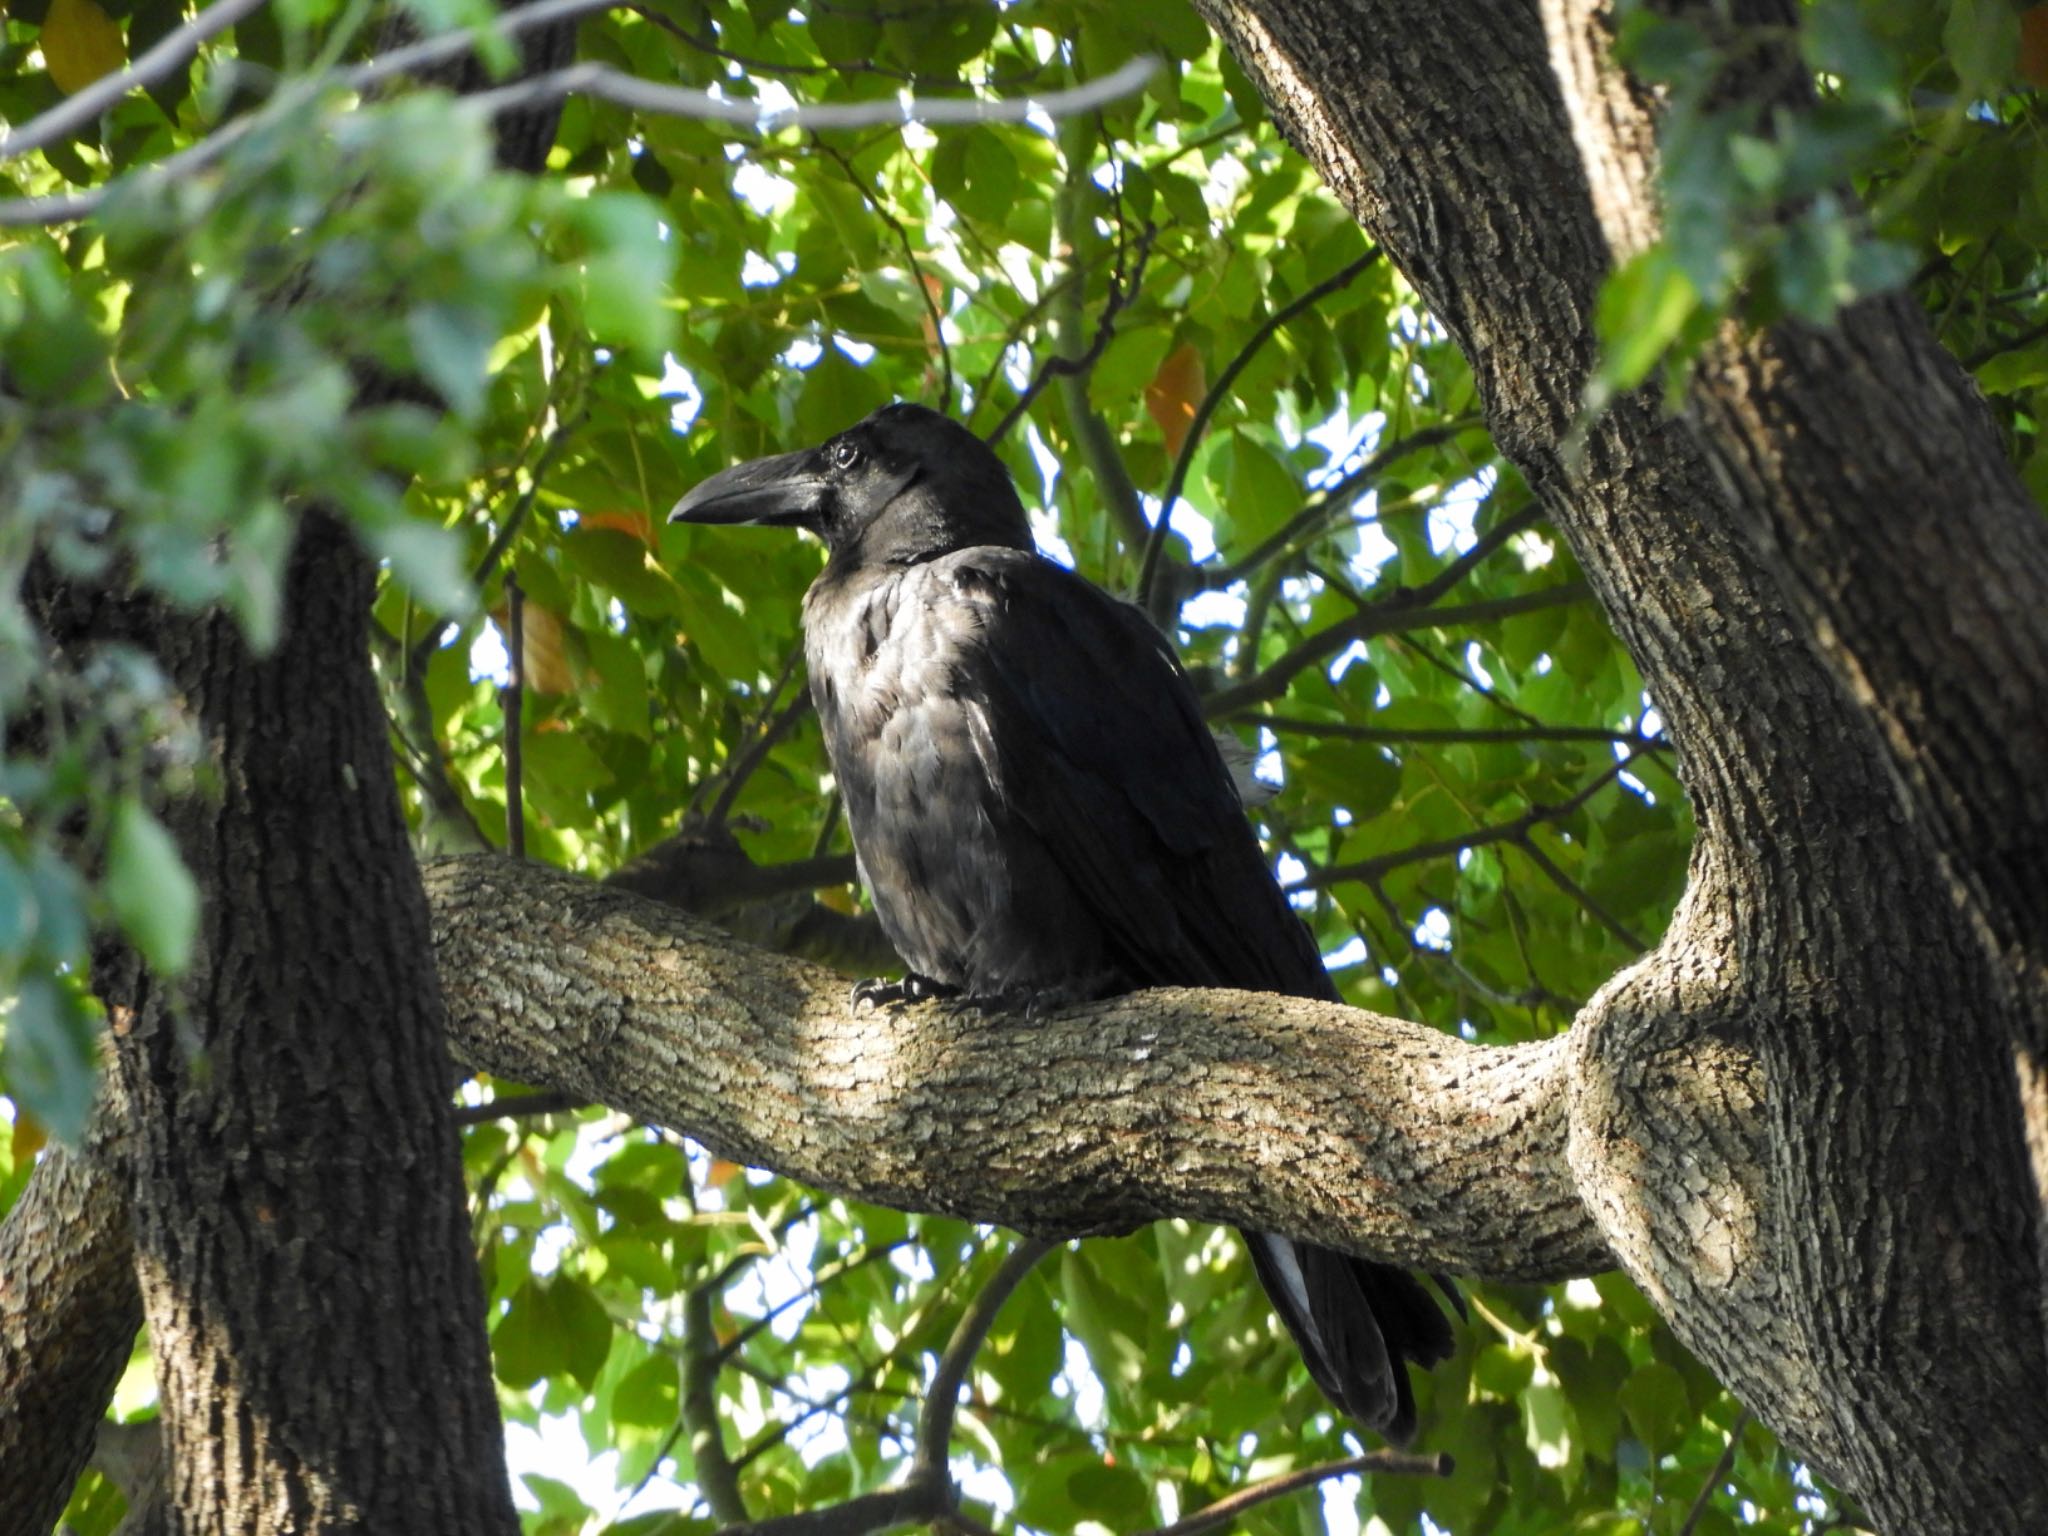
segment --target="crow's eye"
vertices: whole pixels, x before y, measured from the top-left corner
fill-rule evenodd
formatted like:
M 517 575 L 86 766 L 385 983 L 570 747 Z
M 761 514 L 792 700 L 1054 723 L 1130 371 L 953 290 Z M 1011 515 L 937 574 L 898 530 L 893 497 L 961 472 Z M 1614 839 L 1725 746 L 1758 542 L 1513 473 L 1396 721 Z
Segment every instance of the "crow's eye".
M 861 456 L 861 449 L 851 441 L 842 440 L 832 443 L 828 449 L 828 460 L 834 468 L 842 470 L 849 469 L 858 462 Z

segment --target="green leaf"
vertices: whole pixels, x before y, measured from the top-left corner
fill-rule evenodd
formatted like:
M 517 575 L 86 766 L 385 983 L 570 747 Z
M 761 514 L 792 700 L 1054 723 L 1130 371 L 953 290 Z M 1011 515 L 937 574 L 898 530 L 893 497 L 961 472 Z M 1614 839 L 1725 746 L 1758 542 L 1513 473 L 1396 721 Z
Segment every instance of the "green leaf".
M 47 1125 L 56 1136 L 75 1144 L 83 1134 L 96 1091 L 98 1018 L 64 979 L 39 968 L 20 977 L 6 1021 L 4 1048 L 0 1053 L 8 1093 Z
M 1240 430 L 1232 433 L 1230 470 L 1225 499 L 1234 542 L 1246 548 L 1279 529 L 1300 507 L 1304 495 L 1297 473 L 1250 433 Z
M 612 1417 L 619 1424 L 664 1429 L 676 1422 L 679 1400 L 679 1378 L 677 1363 L 665 1354 L 654 1354 L 632 1370 L 619 1384 L 612 1397 Z
M 578 206 L 578 220 L 591 245 L 582 269 L 586 321 L 596 342 L 625 349 L 654 363 L 673 342 L 674 316 L 666 301 L 674 261 L 653 203 L 636 193 L 597 193 Z
M 1636 1435 L 1655 1456 L 1673 1449 L 1692 1413 L 1683 1378 L 1676 1368 L 1658 1360 L 1639 1367 L 1620 1388 L 1618 1395 L 1621 1408 Z
M 407 315 L 407 330 L 416 364 L 425 379 L 454 413 L 465 418 L 474 417 L 483 405 L 488 360 L 499 331 L 491 315 L 473 303 L 439 303 L 416 306 Z
M 120 926 L 152 969 L 165 976 L 182 975 L 189 966 L 200 919 L 200 892 L 171 835 L 139 799 L 128 795 L 117 801 L 110 824 L 103 889 Z
M 1701 303 L 1699 292 L 1671 255 L 1661 246 L 1639 254 L 1610 276 L 1602 288 L 1596 314 L 1596 327 L 1602 342 L 1601 362 L 1588 392 L 1588 404 L 1594 408 L 1642 383 L 1674 343 Z
M 477 600 L 463 558 L 462 544 L 450 531 L 403 516 L 369 532 L 373 548 L 427 611 L 456 615 L 472 610 Z

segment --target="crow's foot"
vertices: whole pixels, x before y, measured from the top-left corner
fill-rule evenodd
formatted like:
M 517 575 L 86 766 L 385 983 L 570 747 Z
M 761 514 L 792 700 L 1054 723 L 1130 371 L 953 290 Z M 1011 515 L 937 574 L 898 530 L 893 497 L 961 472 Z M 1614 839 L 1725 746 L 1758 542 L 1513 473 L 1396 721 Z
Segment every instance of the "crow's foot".
M 1021 1015 L 1024 1019 L 1034 1021 L 1069 1007 L 1099 1000 L 1123 988 L 1115 977 L 1106 974 L 1073 982 L 1048 985 L 1021 984 L 988 992 L 969 994 L 960 1000 L 986 1012 Z
M 850 996 L 851 1006 L 857 1011 L 864 1007 L 883 1007 L 956 996 L 957 988 L 914 973 L 909 973 L 900 979 L 870 978 L 854 983 Z

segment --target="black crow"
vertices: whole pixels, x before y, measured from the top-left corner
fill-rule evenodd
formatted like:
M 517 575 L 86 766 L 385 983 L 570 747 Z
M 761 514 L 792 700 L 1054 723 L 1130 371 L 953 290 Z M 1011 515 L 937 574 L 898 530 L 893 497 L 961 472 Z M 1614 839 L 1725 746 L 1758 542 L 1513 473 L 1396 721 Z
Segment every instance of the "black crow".
M 819 447 L 735 466 L 696 487 L 674 507 L 672 522 L 786 524 L 820 536 L 830 557 L 804 599 L 803 624 L 811 687 L 864 881 L 884 929 L 911 973 L 895 995 L 964 994 L 970 998 L 1091 997 L 1150 985 L 1229 986 L 1335 1000 L 1312 937 L 1279 891 L 1175 653 L 1141 612 L 1038 554 L 1007 469 L 979 438 L 939 413 L 901 402 L 882 409 Z M 1402 1270 L 1279 1237 L 1247 1233 L 1255 1268 L 1323 1392 L 1347 1413 L 1397 1442 L 1413 1434 L 1414 1406 L 1405 1364 L 1432 1365 L 1452 1352 L 1450 1325 L 1425 1288 Z

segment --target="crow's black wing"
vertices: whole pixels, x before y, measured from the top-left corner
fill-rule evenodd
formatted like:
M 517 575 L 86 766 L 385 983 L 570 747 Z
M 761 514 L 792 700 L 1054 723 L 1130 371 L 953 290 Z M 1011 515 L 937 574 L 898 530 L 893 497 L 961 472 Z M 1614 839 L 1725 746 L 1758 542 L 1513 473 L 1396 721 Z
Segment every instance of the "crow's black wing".
M 1012 551 L 976 550 L 959 557 L 955 580 L 980 609 L 984 631 L 972 679 L 961 679 L 982 706 L 976 744 L 1002 807 L 1024 825 L 1072 883 L 1130 985 L 1216 985 L 1335 999 L 1311 935 L 1291 909 L 1267 865 L 1185 674 L 1168 645 L 1142 614 L 1051 563 Z M 1268 1234 L 1247 1233 L 1255 1269 L 1323 1391 L 1342 1409 L 1397 1441 L 1412 1435 L 1416 1412 L 1404 1363 L 1435 1364 L 1454 1348 L 1447 1320 L 1416 1278 L 1397 1268 Z
M 985 739 L 976 742 L 1003 808 L 1026 825 L 1062 869 L 1105 934 L 1129 983 L 1227 986 L 1335 998 L 1310 934 L 1286 902 L 1270 872 L 1192 688 L 1170 647 L 1141 613 L 1044 559 L 1013 551 L 977 550 L 958 558 L 961 590 L 976 599 L 985 628 L 972 687 L 982 707 Z

